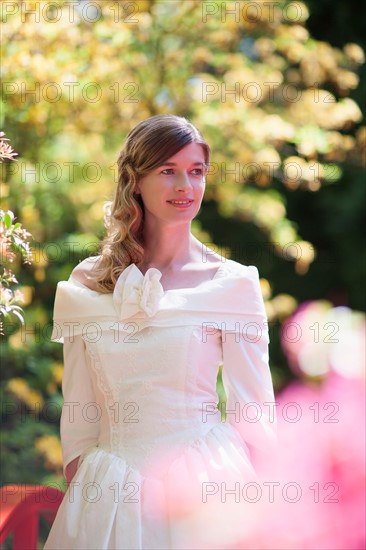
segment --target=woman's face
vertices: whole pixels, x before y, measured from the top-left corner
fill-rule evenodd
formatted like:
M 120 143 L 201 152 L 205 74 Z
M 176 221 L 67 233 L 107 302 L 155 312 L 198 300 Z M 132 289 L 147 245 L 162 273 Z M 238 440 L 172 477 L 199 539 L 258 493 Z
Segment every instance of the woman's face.
M 139 181 L 136 188 L 136 192 L 141 194 L 145 213 L 145 220 L 151 217 L 170 223 L 193 220 L 200 208 L 205 188 L 205 159 L 203 147 L 196 143 L 192 143 L 187 145 L 176 154 L 168 159 L 164 164 L 153 170 Z

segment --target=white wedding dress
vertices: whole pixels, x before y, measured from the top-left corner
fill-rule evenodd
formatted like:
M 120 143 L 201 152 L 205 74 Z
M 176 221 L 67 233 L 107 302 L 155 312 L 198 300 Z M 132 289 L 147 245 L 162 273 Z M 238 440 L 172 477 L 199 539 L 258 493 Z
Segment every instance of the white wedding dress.
M 63 409 L 61 419 L 61 437 L 64 467 L 80 455 L 77 472 L 62 502 L 44 548 L 48 550 L 75 549 L 207 549 L 235 547 L 245 531 L 247 508 L 224 495 L 236 483 L 244 484 L 256 479 L 254 456 L 258 452 L 269 459 L 276 440 L 276 420 L 270 412 L 274 399 L 272 381 L 268 363 L 268 328 L 257 268 L 226 259 L 212 279 L 196 287 L 164 291 L 160 281 L 161 271 L 150 267 L 144 276 L 135 263 L 130 265 L 120 275 L 113 293 L 103 294 L 89 289 L 72 277 L 57 284 L 52 340 L 64 343 Z M 219 364 L 223 364 L 223 381 L 228 400 L 226 421 L 222 421 L 217 405 L 216 383 Z

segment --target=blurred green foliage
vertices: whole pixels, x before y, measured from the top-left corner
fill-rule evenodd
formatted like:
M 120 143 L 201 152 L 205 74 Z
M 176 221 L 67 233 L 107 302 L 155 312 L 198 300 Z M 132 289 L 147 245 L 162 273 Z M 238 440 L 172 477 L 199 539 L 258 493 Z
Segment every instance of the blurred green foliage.
M 49 341 L 56 282 L 67 279 L 74 265 L 94 252 L 103 231 L 103 203 L 111 198 L 116 182 L 116 159 L 127 132 L 142 119 L 155 114 L 170 112 L 188 117 L 201 130 L 214 152 L 203 206 L 192 227 L 196 236 L 225 256 L 258 267 L 270 325 L 272 371 L 276 390 L 292 378 L 280 346 L 280 326 L 302 301 L 321 298 L 359 310 L 366 310 L 363 283 L 366 273 L 362 235 L 363 222 L 366 133 L 359 104 L 359 69 L 364 63 L 363 49 L 353 41 L 351 28 L 342 41 L 327 27 L 329 43 L 312 35 L 307 26 L 309 10 L 320 11 L 314 3 L 256 2 L 256 11 L 245 9 L 246 2 L 202 2 L 198 0 L 102 1 L 94 12 L 84 1 L 71 11 L 63 2 L 27 2 L 40 12 L 38 18 L 22 8 L 22 2 L 13 2 L 14 12 L 2 10 L 3 22 L 1 124 L 19 155 L 17 163 L 2 164 L 2 195 L 5 209 L 10 209 L 34 237 L 32 266 L 15 266 L 25 299 L 25 329 L 8 322 L 2 342 L 2 452 L 3 462 L 1 483 L 63 481 L 58 429 L 61 405 L 62 347 Z M 233 10 L 237 4 L 241 7 L 233 16 L 222 11 L 224 5 Z M 338 10 L 342 2 L 334 2 L 329 10 Z M 352 12 L 352 4 L 342 5 L 342 10 Z

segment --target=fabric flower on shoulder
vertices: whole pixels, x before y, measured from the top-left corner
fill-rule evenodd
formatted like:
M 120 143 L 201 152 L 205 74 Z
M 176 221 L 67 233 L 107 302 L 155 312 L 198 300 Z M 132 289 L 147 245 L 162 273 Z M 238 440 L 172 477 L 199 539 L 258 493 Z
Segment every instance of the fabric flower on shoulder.
M 144 275 L 133 262 L 122 272 L 117 281 L 113 294 L 113 300 L 120 320 L 127 319 L 138 313 L 145 312 L 148 317 L 154 316 L 158 310 L 160 301 L 164 295 L 164 291 L 160 281 L 162 274 L 157 268 L 149 268 Z

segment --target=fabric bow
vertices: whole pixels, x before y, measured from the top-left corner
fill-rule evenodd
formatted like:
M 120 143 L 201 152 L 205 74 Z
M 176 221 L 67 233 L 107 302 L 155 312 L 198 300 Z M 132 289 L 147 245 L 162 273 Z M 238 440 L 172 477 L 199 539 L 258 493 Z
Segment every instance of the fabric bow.
M 113 292 L 113 300 L 116 308 L 119 313 L 119 319 L 121 320 L 129 318 L 137 313 L 143 311 L 150 317 L 154 316 L 158 309 L 160 300 L 164 295 L 164 291 L 160 281 L 162 274 L 157 268 L 149 268 L 144 276 L 137 266 L 133 263 L 128 266 L 121 274 L 118 279 Z

